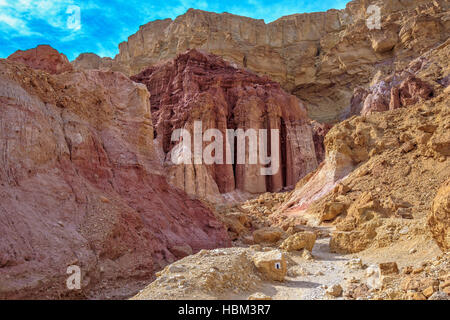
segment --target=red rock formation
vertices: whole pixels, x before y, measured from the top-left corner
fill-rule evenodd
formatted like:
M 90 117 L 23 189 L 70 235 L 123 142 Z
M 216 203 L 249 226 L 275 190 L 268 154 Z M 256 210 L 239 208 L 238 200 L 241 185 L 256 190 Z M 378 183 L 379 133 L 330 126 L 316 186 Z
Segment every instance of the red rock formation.
M 58 74 L 73 70 L 72 66 L 65 55 L 59 52 L 48 45 L 40 45 L 35 48 L 23 51 L 19 50 L 14 53 L 8 57 L 8 61 L 9 60 L 22 63 L 32 68 L 42 70 L 52 74 Z
M 203 122 L 203 132 L 213 127 L 221 131 L 224 137 L 226 129 L 280 129 L 280 168 L 276 174 L 269 176 L 260 175 L 261 164 L 249 165 L 216 164 L 212 165 L 184 165 L 172 166 L 170 173 L 172 183 L 189 193 L 211 200 L 221 199 L 220 194 L 227 193 L 237 190 L 254 194 L 269 191 L 279 191 L 285 186 L 293 185 L 301 178 L 317 167 L 312 130 L 303 105 L 297 98 L 284 92 L 277 83 L 238 68 L 216 56 L 195 50 L 190 50 L 169 62 L 151 67 L 131 78 L 137 82 L 144 83 L 149 90 L 155 130 L 158 141 L 162 144 L 165 154 L 169 155 L 175 143 L 170 141 L 172 133 L 175 129 L 184 128 L 192 132 L 194 121 L 199 120 Z M 249 154 L 247 147 L 246 153 L 247 159 Z
M 178 257 L 178 251 L 171 252 L 171 248 L 190 246 L 194 251 L 231 245 L 226 230 L 203 204 L 167 184 L 153 141 L 153 131 L 148 92 L 144 86 L 133 82 L 120 73 L 95 71 L 69 72 L 58 75 L 50 75 L 7 60 L 0 60 L 0 171 L 0 299 L 4 298 L 121 297 L 133 294 L 151 279 L 155 271 Z M 82 273 L 82 291 L 69 291 L 66 286 L 67 268 L 70 264 L 80 266 Z M 40 65 L 53 65 L 49 62 Z
M 345 119 L 355 115 L 360 115 L 366 99 L 368 94 L 368 92 L 365 88 L 361 87 L 358 87 L 354 89 L 352 99 L 351 97 L 350 105 L 350 109 L 349 113 L 346 113 L 343 118 Z
M 415 77 L 416 76 L 411 75 L 400 84 L 400 86 L 392 88 L 391 92 L 391 96 L 389 108 L 391 110 L 416 104 L 421 100 L 425 100 L 430 99 L 433 95 L 433 90 L 430 85 L 420 79 Z

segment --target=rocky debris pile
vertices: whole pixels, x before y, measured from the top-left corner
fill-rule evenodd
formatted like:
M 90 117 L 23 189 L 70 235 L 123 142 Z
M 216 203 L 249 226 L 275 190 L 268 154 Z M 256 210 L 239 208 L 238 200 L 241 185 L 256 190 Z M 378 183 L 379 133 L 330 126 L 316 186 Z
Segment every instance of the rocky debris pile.
M 448 229 L 448 212 L 444 209 L 446 196 L 441 196 L 442 205 L 436 203 L 434 211 L 440 213 L 432 215 L 432 204 L 438 190 L 450 176 L 449 154 L 450 148 L 450 115 L 449 111 L 450 99 L 448 91 L 442 90 L 438 96 L 405 109 L 397 109 L 361 117 L 354 117 L 334 126 L 327 135 L 325 141 L 328 156 L 320 168 L 300 181 L 277 211 L 268 218 L 272 221 L 280 224 L 293 223 L 306 223 L 312 225 L 331 222 L 336 228 L 330 244 L 332 250 L 340 252 L 357 252 L 365 249 L 372 245 L 385 246 L 400 239 L 422 234 L 430 235 L 426 226 L 427 212 L 434 234 L 442 247 L 446 233 L 441 231 Z M 440 48 L 448 52 L 450 46 Z
M 408 63 L 429 49 L 445 41 L 449 34 L 449 4 L 447 0 L 383 1 L 352 0 L 343 10 L 331 10 L 324 12 L 288 15 L 266 25 L 263 21 L 226 13 L 220 14 L 191 9 L 177 18 L 153 21 L 140 27 L 138 32 L 119 45 L 119 53 L 112 62 L 111 69 L 121 71 L 128 75 L 136 74 L 152 65 L 171 59 L 190 48 L 204 49 L 244 68 L 263 74 L 280 83 L 286 91 L 294 94 L 307 103 L 308 111 L 311 118 L 324 122 L 336 120 L 346 112 L 354 89 L 359 86 L 368 87 L 376 73 L 381 69 L 390 75 L 394 71 L 403 70 Z M 369 30 L 366 24 L 368 6 L 373 4 L 379 6 L 382 14 L 381 29 Z M 86 64 L 86 68 L 92 68 L 92 64 Z
M 395 300 L 450 300 L 450 264 L 449 253 L 437 257 L 429 261 L 425 261 L 418 266 L 405 266 L 399 271 L 396 267 L 396 263 L 384 264 L 380 264 L 379 268 L 381 270 L 379 278 L 378 286 L 372 290 L 372 299 Z
M 47 72 L 51 74 L 58 74 L 71 71 L 74 69 L 65 55 L 59 52 L 48 45 L 40 45 L 35 48 L 23 51 L 19 50 L 14 53 L 7 58 L 8 60 L 24 64 L 32 68 L 41 70 Z
M 180 260 L 168 266 L 161 271 L 157 273 L 157 279 L 149 285 L 133 298 L 139 300 L 168 299 L 225 299 L 237 295 L 247 295 L 258 290 L 264 281 L 283 281 L 287 272 L 287 263 L 283 253 L 277 250 L 259 251 L 249 248 L 229 248 L 225 249 L 203 250 L 196 254 Z M 266 299 L 266 295 L 252 295 L 252 299 Z
M 250 200 L 240 204 L 208 204 L 209 208 L 216 213 L 216 217 L 221 220 L 226 227 L 230 238 L 234 242 L 235 246 L 242 246 L 254 244 L 253 232 L 260 229 L 265 228 L 270 226 L 267 216 L 264 212 L 264 210 L 258 210 L 257 200 Z M 259 196 L 259 198 L 266 197 L 271 194 L 267 194 Z M 247 203 L 256 203 L 249 206 Z M 283 202 L 280 199 L 278 203 Z M 272 194 L 276 196 L 280 194 Z
M 317 161 L 311 125 L 302 102 L 295 97 L 284 92 L 279 85 L 265 77 L 261 77 L 233 65 L 216 56 L 196 50 L 189 50 L 168 62 L 153 66 L 132 77 L 134 81 L 145 84 L 149 91 L 156 141 L 163 149 L 170 182 L 174 185 L 188 193 L 212 202 L 220 202 L 237 195 L 254 194 L 279 191 L 288 186 L 292 186 L 302 177 L 317 168 Z M 265 146 L 256 141 L 260 156 L 255 164 L 251 163 L 250 142 L 244 140 L 245 145 L 234 147 L 236 153 L 245 152 L 245 164 L 227 162 L 228 157 L 225 153 L 212 164 L 207 164 L 206 158 L 199 164 L 194 162 L 194 157 L 183 164 L 174 165 L 174 149 L 180 141 L 172 141 L 172 134 L 177 129 L 185 129 L 194 137 L 197 122 L 201 122 L 200 133 L 204 133 L 209 129 L 219 130 L 222 138 L 216 137 L 220 147 L 224 150 L 235 143 L 226 139 L 228 129 L 243 130 L 253 129 L 261 136 L 260 130 L 278 130 L 279 136 L 272 145 L 272 137 Z M 270 165 L 274 170 L 272 175 L 263 175 L 260 171 L 268 165 L 260 163 L 261 151 L 279 147 L 279 152 L 273 153 L 273 159 Z M 184 146 L 194 154 L 195 144 Z M 210 144 L 205 141 L 200 141 L 204 150 Z
M 299 232 L 290 236 L 285 240 L 283 242 L 280 247 L 282 249 L 288 251 L 300 251 L 304 249 L 309 250 L 307 251 L 311 252 L 314 246 L 316 239 L 316 233 L 312 232 Z
M 350 107 L 350 116 L 355 115 L 367 115 L 374 112 L 381 112 L 402 107 L 407 107 L 429 99 L 442 93 L 448 86 L 447 80 L 450 76 L 450 71 L 447 60 L 450 42 L 449 39 L 440 45 L 435 47 L 408 63 L 406 60 L 401 63 L 402 68 L 395 69 L 390 73 L 386 70 L 380 69 L 374 77 L 369 88 L 359 87 L 355 88 Z
M 158 270 L 178 258 L 204 248 L 228 247 L 231 243 L 224 226 L 206 206 L 174 188 L 167 183 L 153 143 L 153 126 L 147 89 L 119 73 L 96 71 L 70 71 L 54 75 L 9 60 L 0 60 L 0 140 L 4 142 L 0 146 L 0 190 L 2 222 L 0 226 L 0 298 L 53 298 L 70 297 L 87 298 L 122 297 L 132 294 Z M 67 269 L 71 265 L 80 266 L 83 276 L 81 291 L 71 291 L 66 287 Z M 33 66 L 40 70 L 44 66 L 53 66 L 56 74 L 63 70 L 51 59 Z M 35 57 L 42 47 L 21 55 Z

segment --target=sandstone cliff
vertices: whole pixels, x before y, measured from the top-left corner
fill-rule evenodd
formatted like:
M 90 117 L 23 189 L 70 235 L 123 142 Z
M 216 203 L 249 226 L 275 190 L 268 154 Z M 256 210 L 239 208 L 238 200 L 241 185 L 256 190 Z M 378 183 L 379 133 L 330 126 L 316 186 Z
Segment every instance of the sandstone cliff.
M 397 0 L 381 1 L 354 0 L 349 2 L 345 10 L 330 10 L 326 12 L 290 15 L 267 24 L 263 21 L 226 13 L 218 14 L 193 9 L 173 20 L 169 19 L 154 21 L 140 27 L 139 31 L 119 46 L 120 52 L 111 63 L 110 68 L 132 76 L 153 64 L 172 58 L 189 48 L 198 48 L 217 55 L 260 74 L 268 75 L 271 79 L 280 83 L 285 90 L 294 94 L 305 102 L 311 118 L 324 122 L 336 120 L 348 116 L 353 89 L 359 86 L 369 87 L 372 78 L 381 70 L 387 74 L 400 70 L 412 59 L 434 46 L 446 40 L 450 32 L 449 2 L 444 0 L 401 1 Z M 365 10 L 371 3 L 380 6 L 382 17 L 382 29 L 368 30 L 365 19 L 369 16 Z M 77 58 L 76 67 L 92 68 L 92 64 L 83 64 Z M 110 62 L 101 62 L 102 67 Z
M 303 103 L 294 96 L 285 93 L 278 83 L 239 68 L 213 55 L 191 50 L 171 61 L 152 67 L 133 77 L 134 81 L 145 83 L 150 93 L 150 99 L 157 144 L 162 146 L 169 172 L 169 180 L 176 186 L 190 194 L 215 202 L 242 194 L 254 194 L 279 191 L 287 186 L 292 186 L 301 178 L 316 168 L 318 162 L 314 144 L 313 131 Z M 223 158 L 223 164 L 194 164 L 194 159 L 187 165 L 171 165 L 171 152 L 177 141 L 170 141 L 174 129 L 185 128 L 193 135 L 194 121 L 202 121 L 202 134 L 209 129 L 218 129 L 225 138 L 226 130 L 268 129 L 268 135 L 273 128 L 279 131 L 279 137 L 274 146 L 279 149 L 276 161 L 279 165 L 271 175 L 262 175 L 259 170 L 265 166 L 258 160 L 258 164 L 251 164 L 249 160 L 250 154 L 260 152 L 263 145 L 258 141 L 257 149 L 253 152 L 247 139 L 245 145 L 245 164 L 227 163 Z M 320 145 L 320 133 L 317 133 L 316 144 Z M 270 136 L 267 142 L 269 149 L 272 144 Z M 222 141 L 224 151 L 226 141 Z M 202 142 L 204 147 L 210 143 Z M 275 155 L 275 149 L 270 151 Z M 234 145 L 237 141 L 229 143 Z
M 405 101 L 410 102 L 385 112 L 369 112 L 363 116 L 354 116 L 333 127 L 325 138 L 326 157 L 319 169 L 302 179 L 277 212 L 271 216 L 273 221 L 285 225 L 300 223 L 318 224 L 332 222 L 336 229 L 330 243 L 332 249 L 339 252 L 358 252 L 373 246 L 387 246 L 409 234 L 431 236 L 430 230 L 443 250 L 449 250 L 444 230 L 449 228 L 446 209 L 447 189 L 444 184 L 450 175 L 450 99 L 448 82 L 441 80 L 449 77 L 448 59 L 450 48 L 450 40 L 438 47 L 429 51 L 411 63 L 408 69 L 416 72 L 399 86 L 407 91 Z M 433 84 L 434 99 L 429 97 L 430 87 L 429 83 Z M 369 104 L 370 108 L 377 109 L 377 105 Z M 427 216 L 430 229 L 426 229 Z M 441 191 L 436 195 L 441 184 Z M 422 97 L 421 92 L 427 92 Z
M 229 246 L 230 242 L 225 229 L 210 210 L 198 201 L 175 189 L 167 183 L 153 143 L 153 129 L 148 92 L 145 86 L 135 83 L 120 73 L 95 71 L 67 72 L 57 75 L 30 69 L 24 65 L 0 59 L 0 209 L 0 298 L 61 298 L 66 297 L 93 298 L 122 297 L 135 293 L 142 284 L 151 280 L 155 271 L 183 255 L 183 247 L 195 252 L 201 249 Z M 80 266 L 82 273 L 82 291 L 69 291 L 66 286 L 67 268 L 70 264 Z M 40 69 L 41 64 L 36 66 L 35 61 L 25 60 L 29 64 Z M 44 65 L 56 66 L 53 62 L 46 61 Z

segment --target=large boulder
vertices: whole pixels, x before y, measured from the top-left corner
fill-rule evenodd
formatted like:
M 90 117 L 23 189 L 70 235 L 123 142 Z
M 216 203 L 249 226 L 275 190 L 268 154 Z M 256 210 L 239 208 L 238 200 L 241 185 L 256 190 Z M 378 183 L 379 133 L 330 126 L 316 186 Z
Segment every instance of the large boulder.
M 396 109 L 402 107 L 407 107 L 415 104 L 422 100 L 426 100 L 430 99 L 433 95 L 433 89 L 429 84 L 422 80 L 412 75 L 404 80 L 399 86 L 392 88 L 391 92 L 391 96 L 389 106 L 390 110 Z
M 225 13 L 220 14 L 192 9 L 174 19 L 168 19 L 152 21 L 140 27 L 138 31 L 119 45 L 119 53 L 113 60 L 112 70 L 119 70 L 128 75 L 136 74 L 153 65 L 172 59 L 189 48 L 195 48 L 208 51 L 260 74 L 264 74 L 281 84 L 284 89 L 307 102 L 309 116 L 321 122 L 329 122 L 337 119 L 348 105 L 353 89 L 360 85 L 367 86 L 375 70 L 381 68 L 389 70 L 398 64 L 402 69 L 402 58 L 415 57 L 447 39 L 449 31 L 447 16 L 449 6 L 447 0 L 426 0 L 404 1 L 393 0 L 377 1 L 382 13 L 381 30 L 369 30 L 366 25 L 368 16 L 367 6 L 375 1 L 352 0 L 348 2 L 345 9 L 324 12 L 302 13 L 285 16 L 267 24 L 261 20 Z
M 309 251 L 312 251 L 314 245 L 316 240 L 316 234 L 313 232 L 299 232 L 295 234 L 290 236 L 285 240 L 283 242 L 280 247 L 282 249 L 288 251 L 299 251 L 303 249 L 305 249 Z
M 284 255 L 281 251 L 277 250 L 274 250 L 266 252 L 260 252 L 256 253 L 253 257 L 253 261 L 257 269 L 267 278 L 271 280 L 279 281 L 283 281 L 287 273 L 287 266 L 286 261 Z
M 82 70 L 101 70 L 105 69 L 107 70 L 112 68 L 112 59 L 108 57 L 101 58 L 101 57 L 93 53 L 81 53 L 73 62 L 72 60 L 72 65 L 73 65 L 75 69 Z
M 275 243 L 279 241 L 282 238 L 283 232 L 280 228 L 269 227 L 267 228 L 262 228 L 257 230 L 253 232 L 253 239 L 255 243 Z

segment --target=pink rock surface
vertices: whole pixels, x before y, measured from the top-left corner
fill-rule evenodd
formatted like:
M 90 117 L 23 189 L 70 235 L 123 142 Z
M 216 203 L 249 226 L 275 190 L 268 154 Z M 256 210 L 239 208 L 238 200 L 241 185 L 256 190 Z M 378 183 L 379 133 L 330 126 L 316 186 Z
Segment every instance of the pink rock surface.
M 369 89 L 369 93 L 366 97 L 364 101 L 363 107 L 361 111 L 361 115 L 368 115 L 375 112 L 381 112 L 389 110 L 390 91 L 390 87 L 388 83 L 381 81 Z
M 0 176 L 0 298 L 54 298 L 75 297 L 86 298 L 128 297 L 152 280 L 154 272 L 177 258 L 169 248 L 189 245 L 195 252 L 203 248 L 225 247 L 231 245 L 226 230 L 207 207 L 167 183 L 153 143 L 153 129 L 148 90 L 144 86 L 133 82 L 120 73 L 93 71 L 71 72 L 55 75 L 32 70 L 22 65 L 6 60 L 0 60 Z M 67 268 L 70 264 L 80 266 L 82 273 L 82 290 L 69 291 L 66 286 Z
M 306 113 L 303 103 L 294 96 L 284 92 L 278 83 L 239 68 L 214 55 L 195 50 L 190 50 L 175 59 L 149 68 L 131 78 L 137 82 L 144 83 L 149 91 L 156 137 L 167 158 L 176 143 L 170 141 L 172 133 L 175 129 L 184 128 L 192 132 L 194 121 L 203 121 L 203 132 L 210 128 L 215 128 L 221 131 L 225 137 L 225 129 L 280 129 L 280 168 L 276 174 L 269 176 L 259 175 L 260 164 L 248 165 L 216 164 L 212 165 L 198 164 L 171 166 L 169 170 L 172 183 L 189 193 L 213 201 L 221 200 L 221 195 L 237 190 L 254 194 L 278 191 L 286 186 L 290 186 L 317 167 L 317 161 L 314 144 L 312 127 Z M 248 145 L 245 152 L 248 158 Z
M 404 79 L 397 85 L 395 85 L 391 82 L 380 81 L 378 83 L 366 90 L 362 88 L 355 89 L 351 102 L 351 111 L 350 115 L 368 115 L 377 112 L 382 112 L 403 107 L 407 107 L 415 104 L 422 100 L 429 100 L 433 95 L 433 89 L 429 84 L 409 73 L 408 76 L 402 75 L 399 77 Z
M 59 52 L 48 45 L 40 45 L 35 48 L 23 51 L 19 50 L 14 53 L 8 57 L 8 60 L 16 62 L 22 63 L 32 68 L 42 70 L 52 74 L 58 74 L 73 70 L 72 66 L 65 55 Z
M 398 86 L 391 89 L 391 96 L 389 108 L 391 109 L 396 109 L 402 107 L 407 107 L 413 105 L 417 103 L 421 100 L 426 100 L 430 99 L 433 95 L 433 90 L 429 84 L 416 77 L 411 75 Z

